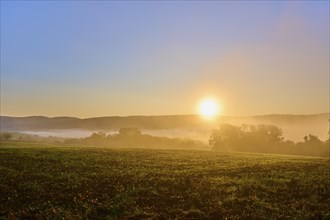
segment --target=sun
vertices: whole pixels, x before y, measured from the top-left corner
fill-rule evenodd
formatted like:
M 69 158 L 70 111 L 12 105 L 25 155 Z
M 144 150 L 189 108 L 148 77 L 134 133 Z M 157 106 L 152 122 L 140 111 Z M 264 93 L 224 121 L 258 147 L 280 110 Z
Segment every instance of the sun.
M 212 119 L 216 117 L 219 113 L 219 105 L 216 99 L 210 98 L 206 98 L 201 101 L 199 105 L 199 111 L 200 115 L 207 119 Z

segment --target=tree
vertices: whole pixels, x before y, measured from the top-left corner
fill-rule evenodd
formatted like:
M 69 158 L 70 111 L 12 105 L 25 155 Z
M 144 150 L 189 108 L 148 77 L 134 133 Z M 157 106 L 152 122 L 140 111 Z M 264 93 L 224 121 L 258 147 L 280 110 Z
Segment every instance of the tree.
M 122 128 L 119 130 L 119 134 L 120 136 L 131 137 L 141 136 L 142 133 L 141 132 L 138 128 Z
M 258 125 L 257 128 L 256 133 L 261 142 L 269 144 L 278 144 L 282 142 L 283 142 L 283 133 L 281 129 L 273 125 L 267 125 L 261 124 L 263 125 Z
M 308 139 L 309 141 L 308 136 L 304 136 L 304 138 L 303 138 L 305 143 L 308 143 Z
M 93 133 L 90 138 L 93 139 L 104 139 L 106 137 L 106 133 L 100 131 L 97 133 Z
M 283 133 L 281 129 L 275 126 L 271 125 L 249 125 L 243 124 L 241 127 L 228 124 L 221 124 L 218 129 L 213 130 L 209 140 L 209 144 L 215 149 L 224 150 L 232 149 L 233 150 L 254 150 L 262 148 L 267 148 L 267 146 L 272 146 L 277 145 L 283 143 Z
M 221 124 L 218 129 L 213 130 L 209 140 L 209 144 L 215 149 L 224 150 L 228 150 L 233 147 L 235 147 L 239 145 L 242 138 L 243 133 L 240 128 L 240 127 L 228 124 Z
M 94 133 L 89 137 L 86 138 L 87 142 L 91 143 L 92 144 L 98 144 L 102 143 L 106 141 L 106 133 L 100 131 L 96 133 Z
M 7 141 L 11 139 L 12 135 L 11 133 L 5 132 L 7 133 L 3 133 L 2 136 L 5 141 Z
M 304 142 L 305 144 L 309 144 L 313 145 L 322 144 L 322 142 L 317 136 L 309 134 L 309 135 L 304 137 Z

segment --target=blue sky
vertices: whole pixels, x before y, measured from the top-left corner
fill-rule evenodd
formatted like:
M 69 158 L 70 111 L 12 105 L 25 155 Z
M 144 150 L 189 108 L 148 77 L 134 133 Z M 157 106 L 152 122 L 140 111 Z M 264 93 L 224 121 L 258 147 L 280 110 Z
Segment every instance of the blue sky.
M 277 113 L 305 114 L 325 112 L 329 111 L 329 1 L 299 1 L 295 2 L 277 1 L 249 1 L 189 2 L 183 1 L 157 2 L 141 1 L 137 2 L 83 1 L 1 1 L 1 115 L 41 115 L 56 116 L 65 115 L 83 117 L 110 115 L 141 115 L 188 114 L 196 112 L 196 103 L 205 96 L 217 97 L 223 105 L 223 114 L 232 115 L 247 115 Z

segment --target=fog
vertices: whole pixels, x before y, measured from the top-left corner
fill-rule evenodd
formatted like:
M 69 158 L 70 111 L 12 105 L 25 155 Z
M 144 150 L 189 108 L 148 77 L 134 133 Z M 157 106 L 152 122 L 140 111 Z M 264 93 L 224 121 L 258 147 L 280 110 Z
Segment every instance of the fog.
M 38 131 L 20 131 L 20 133 L 22 133 L 32 135 L 36 135 L 42 137 L 47 137 L 51 136 L 52 137 L 71 138 L 79 138 L 86 137 L 90 136 L 93 132 L 94 131 L 83 130 L 67 129 L 64 129 L 60 130 L 56 130 Z
M 328 137 L 328 123 L 319 123 L 317 120 L 313 122 L 305 123 L 293 123 L 282 121 L 284 122 L 271 123 L 271 121 L 263 121 L 263 123 L 258 123 L 258 121 L 250 119 L 242 120 L 233 119 L 224 121 L 223 123 L 227 123 L 238 126 L 244 124 L 256 125 L 259 124 L 272 124 L 282 129 L 284 138 L 287 140 L 291 140 L 295 142 L 303 140 L 303 137 L 310 134 L 318 136 L 322 141 L 326 140 Z M 207 143 L 210 137 L 212 130 L 218 127 L 215 125 L 210 126 L 194 127 L 175 128 L 169 129 L 141 129 L 143 134 L 148 134 L 154 136 L 177 138 L 189 139 L 198 140 Z M 19 131 L 22 133 L 33 135 L 37 135 L 41 137 L 46 137 L 53 136 L 51 137 L 70 138 L 82 138 L 87 137 L 96 132 L 102 131 L 108 134 L 114 134 L 118 132 L 118 130 L 94 130 L 72 129 L 60 129 L 56 130 L 46 130 L 37 131 L 39 130 L 29 131 Z
M 278 115 L 274 115 L 247 117 L 221 117 L 216 120 L 205 121 L 197 120 L 189 120 L 184 123 L 178 122 L 181 117 L 173 118 L 169 117 L 164 120 L 158 121 L 154 120 L 152 126 L 146 123 L 147 119 L 143 121 L 129 119 L 124 123 L 117 123 L 118 128 L 106 129 L 103 123 L 103 130 L 100 122 L 94 124 L 94 129 L 33 129 L 11 130 L 16 134 L 6 139 L 5 132 L 10 130 L 2 130 L 1 138 L 5 140 L 32 141 L 61 142 L 67 144 L 98 146 L 120 148 L 140 148 L 163 149 L 187 149 L 232 151 L 286 154 L 323 157 L 327 157 L 329 150 L 328 144 L 329 118 L 329 114 L 321 114 L 312 116 Z M 273 143 L 268 141 L 273 139 Z M 63 124 L 55 124 L 58 126 Z
M 143 134 L 148 134 L 154 136 L 165 137 L 176 138 L 191 139 L 203 141 L 205 143 L 207 143 L 212 130 L 208 128 L 177 128 L 173 129 L 159 129 L 155 130 L 145 129 L 141 129 Z M 90 136 L 94 133 L 101 131 L 107 134 L 107 135 L 112 134 L 118 133 L 118 130 L 91 130 L 69 129 L 61 129 L 59 130 L 51 130 L 43 131 L 45 130 L 40 131 L 36 130 L 32 131 L 19 131 L 22 133 L 32 135 L 36 135 L 42 137 L 48 137 L 73 138 L 82 138 Z

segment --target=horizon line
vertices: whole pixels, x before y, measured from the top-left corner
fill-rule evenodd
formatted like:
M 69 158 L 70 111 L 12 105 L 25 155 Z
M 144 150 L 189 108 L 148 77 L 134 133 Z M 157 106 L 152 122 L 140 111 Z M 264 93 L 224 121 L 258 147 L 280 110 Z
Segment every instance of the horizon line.
M 86 117 L 70 116 L 56 116 L 36 115 L 18 116 L 6 115 L 0 115 L 0 117 L 24 118 L 38 117 L 51 118 L 70 118 L 83 119 L 81 120 L 87 119 L 100 118 L 117 117 L 121 118 L 136 117 L 159 117 L 180 116 L 200 116 L 198 115 L 200 114 L 197 113 L 193 114 L 175 114 L 169 115 L 171 114 L 167 114 L 161 115 L 163 114 L 157 115 L 139 115 L 141 114 L 133 115 L 117 115 L 97 116 Z M 302 114 L 282 113 L 273 113 L 265 114 L 245 115 L 221 115 L 217 117 L 247 117 L 268 116 L 273 116 L 277 115 L 288 116 L 308 116 L 317 115 L 330 114 L 330 110 L 329 112 L 314 113 L 308 114 Z

